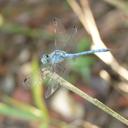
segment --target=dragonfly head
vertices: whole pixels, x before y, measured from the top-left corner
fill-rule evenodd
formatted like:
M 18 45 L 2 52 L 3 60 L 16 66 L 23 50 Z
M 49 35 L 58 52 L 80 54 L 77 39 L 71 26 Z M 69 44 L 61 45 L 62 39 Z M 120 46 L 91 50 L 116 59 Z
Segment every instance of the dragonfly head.
M 41 59 L 41 62 L 44 64 L 48 64 L 49 62 L 49 55 L 48 54 L 44 54 Z

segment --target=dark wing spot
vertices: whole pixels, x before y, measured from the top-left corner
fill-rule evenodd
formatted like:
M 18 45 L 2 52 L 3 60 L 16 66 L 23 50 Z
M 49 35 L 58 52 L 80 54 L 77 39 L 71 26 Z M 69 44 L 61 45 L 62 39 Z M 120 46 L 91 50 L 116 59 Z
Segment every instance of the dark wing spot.
M 27 76 L 24 80 L 24 83 L 26 83 L 28 79 Z

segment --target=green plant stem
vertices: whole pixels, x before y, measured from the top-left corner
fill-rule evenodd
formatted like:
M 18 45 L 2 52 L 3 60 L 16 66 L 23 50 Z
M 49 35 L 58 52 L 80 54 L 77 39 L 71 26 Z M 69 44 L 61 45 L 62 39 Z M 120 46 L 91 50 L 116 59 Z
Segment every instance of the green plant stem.
M 40 86 L 44 83 L 43 82 L 41 79 L 39 67 L 38 61 L 36 55 L 33 59 L 32 64 L 32 92 L 35 104 L 44 114 L 47 122 L 49 119 L 48 112 L 46 106 L 46 105 L 42 97 L 43 95 L 43 86 Z

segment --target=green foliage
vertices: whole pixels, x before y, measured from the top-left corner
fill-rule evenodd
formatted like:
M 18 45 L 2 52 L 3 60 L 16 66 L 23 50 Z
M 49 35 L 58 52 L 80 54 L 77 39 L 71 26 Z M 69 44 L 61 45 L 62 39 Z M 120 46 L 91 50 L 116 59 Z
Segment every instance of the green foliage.
M 92 59 L 89 58 L 91 57 L 80 57 L 74 60 L 69 61 L 70 66 L 72 69 L 73 70 L 76 72 L 81 74 L 83 78 L 84 79 L 89 80 L 90 78 L 91 67 L 94 62 L 94 60 Z
M 44 121 L 45 119 L 45 113 L 44 113 L 40 110 L 31 105 L 27 104 L 25 104 L 19 101 L 14 99 L 7 96 L 4 96 L 3 98 L 3 102 L 5 103 L 1 103 L 0 106 L 0 113 L 7 116 L 11 116 L 23 119 L 34 120 L 40 120 Z
M 94 62 L 95 62 L 94 59 L 94 58 L 87 56 L 82 56 L 73 60 L 69 60 L 68 62 L 73 71 L 74 71 L 81 74 L 83 78 L 84 79 L 89 80 L 91 75 L 90 72 L 91 74 L 91 67 Z M 76 51 L 79 52 L 84 51 L 89 48 L 89 40 L 86 38 L 82 38 L 78 44 L 77 47 Z
M 25 104 L 12 98 L 5 96 L 3 98 L 4 103 L 0 103 L 0 113 L 1 115 L 13 117 L 25 120 L 34 121 L 38 121 L 42 124 L 40 124 L 41 128 L 48 128 L 49 123 L 49 119 L 47 109 L 44 101 L 42 97 L 43 97 L 43 89 L 42 84 L 43 84 L 40 77 L 41 77 L 39 67 L 37 56 L 36 58 L 35 56 L 32 62 L 32 91 L 33 101 L 36 106 L 37 107 L 27 104 Z
M 83 50 L 89 49 L 90 45 L 89 39 L 84 37 L 84 38 L 81 39 L 77 45 L 77 46 L 76 50 L 80 52 L 81 51 L 85 51 Z
M 0 115 L 10 116 L 11 117 L 15 117 L 26 120 L 36 120 L 37 118 L 37 116 L 32 113 L 25 111 L 20 110 L 17 108 L 7 105 L 3 103 L 0 103 Z
M 54 37 L 54 36 L 45 31 L 41 30 L 43 29 L 37 28 L 32 28 L 18 24 L 9 23 L 5 23 L 7 24 L 1 26 L 0 28 L 0 32 L 6 33 L 9 34 L 19 34 L 33 38 L 37 38 L 41 37 L 45 39 L 53 39 Z
M 42 99 L 43 93 L 43 85 L 42 87 L 43 83 L 40 72 L 40 70 L 37 57 L 34 57 L 33 61 L 32 62 L 32 90 L 33 98 L 37 107 L 43 112 L 46 117 L 44 118 L 48 119 L 48 114 L 45 104 L 44 100 Z

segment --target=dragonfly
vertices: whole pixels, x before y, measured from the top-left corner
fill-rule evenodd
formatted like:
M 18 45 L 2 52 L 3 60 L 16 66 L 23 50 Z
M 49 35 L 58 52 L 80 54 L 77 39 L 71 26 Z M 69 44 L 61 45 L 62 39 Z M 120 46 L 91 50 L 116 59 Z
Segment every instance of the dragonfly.
M 50 70 L 54 73 L 55 72 L 56 74 L 58 69 L 59 72 L 57 73 L 63 72 L 63 75 L 65 71 L 61 71 L 63 67 L 59 65 L 62 63 L 62 62 L 68 59 L 73 59 L 79 57 L 83 55 L 93 54 L 95 53 L 106 52 L 110 50 L 106 48 L 104 48 L 98 49 L 85 51 L 77 53 L 72 53 L 61 50 L 60 49 L 59 44 L 57 44 L 57 38 L 54 39 L 55 50 L 54 50 L 48 54 L 44 53 L 44 55 L 43 53 L 40 59 L 43 67 L 45 70 L 45 68 Z M 45 98 L 49 98 L 52 94 L 54 94 L 59 87 L 60 87 L 56 82 L 51 79 L 48 79 L 44 76 L 40 77 L 45 81 L 45 77 L 46 79 L 46 83 L 48 86 L 45 94 Z M 64 28 L 62 24 L 60 23 L 58 18 L 53 18 L 52 24 L 54 27 L 54 34 L 57 34 L 58 29 L 64 30 Z M 72 35 L 67 38 L 66 37 L 66 42 L 72 42 L 69 40 L 73 39 L 74 34 L 78 31 L 77 30 L 76 26 L 73 26 L 73 30 Z M 29 80 L 27 79 L 23 80 L 28 84 L 29 84 Z M 65 34 L 64 35 L 62 31 L 63 37 Z
M 75 53 L 69 53 L 65 51 L 59 50 L 55 50 L 49 54 L 43 54 L 41 58 L 41 63 L 45 66 L 52 66 L 53 72 L 54 70 L 54 65 L 55 67 L 58 63 L 59 64 L 64 61 L 68 59 L 71 59 L 79 57 L 85 55 L 97 53 L 106 52 L 110 50 L 106 48 L 102 48 L 100 49 L 91 50 Z M 52 84 L 48 86 L 48 89 L 46 94 L 45 95 L 46 98 L 50 97 L 59 87 L 57 84 L 52 81 L 51 83 Z

